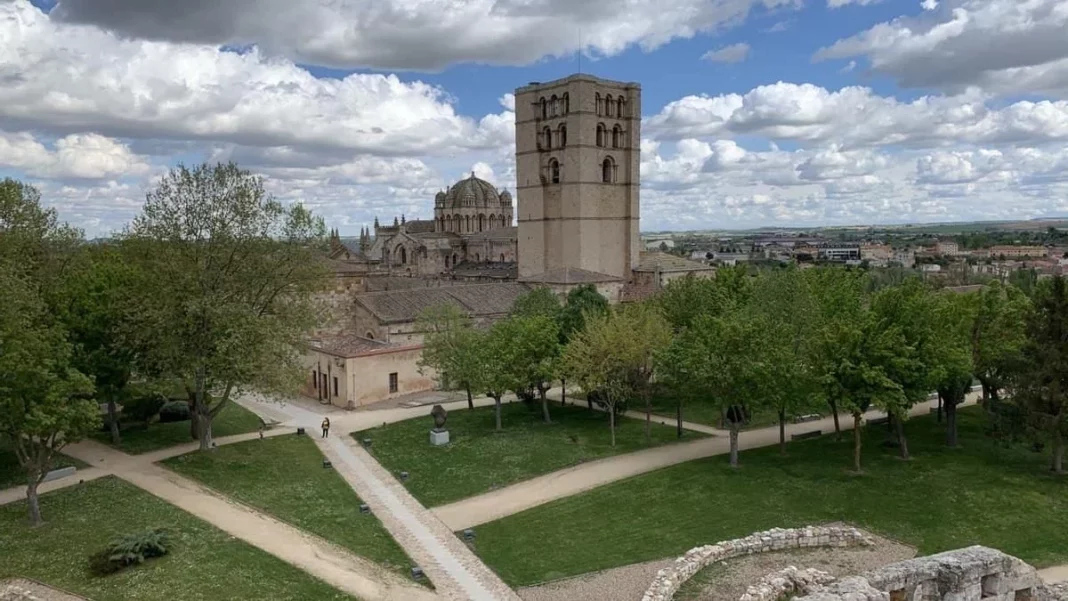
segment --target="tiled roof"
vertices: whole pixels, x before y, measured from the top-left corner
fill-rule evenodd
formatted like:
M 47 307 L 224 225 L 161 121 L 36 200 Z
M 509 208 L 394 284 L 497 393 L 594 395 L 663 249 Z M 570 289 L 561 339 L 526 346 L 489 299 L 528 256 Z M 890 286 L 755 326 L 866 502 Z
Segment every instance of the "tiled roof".
M 405 231 L 410 234 L 433 232 L 435 227 L 435 222 L 432 220 L 410 220 L 405 223 Z
M 633 271 L 648 272 L 658 271 L 665 272 L 692 271 L 710 271 L 715 269 L 707 265 L 681 257 L 660 251 L 641 252 L 638 265 L 634 267 Z
M 309 345 L 313 348 L 332 355 L 348 358 L 392 348 L 399 348 L 399 345 L 373 340 L 353 334 L 336 334 L 319 336 L 309 340 Z
M 555 284 L 582 284 L 591 283 L 614 282 L 621 281 L 622 278 L 610 275 L 577 268 L 566 267 L 539 274 L 519 279 L 523 282 Z
M 451 270 L 454 275 L 460 277 L 481 277 L 501 279 L 517 279 L 518 269 L 516 262 L 480 262 L 464 261 Z
M 355 296 L 356 303 L 362 306 L 383 323 L 397 323 L 414 321 L 427 309 L 442 305 L 453 305 L 470 316 L 485 316 L 503 314 L 510 311 L 516 299 L 521 295 L 529 291 L 528 287 L 522 284 L 510 282 L 452 286 L 364 293 Z

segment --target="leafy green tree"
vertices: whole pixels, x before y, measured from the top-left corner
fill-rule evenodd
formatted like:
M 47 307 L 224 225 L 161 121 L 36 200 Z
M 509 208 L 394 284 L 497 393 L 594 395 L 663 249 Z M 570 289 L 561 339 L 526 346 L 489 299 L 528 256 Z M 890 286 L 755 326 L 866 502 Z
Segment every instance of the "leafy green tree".
M 670 281 L 655 298 L 663 314 L 675 331 L 679 332 L 690 326 L 699 315 L 709 313 L 720 314 L 727 301 L 724 290 L 712 278 L 700 278 L 690 275 Z
M 562 318 L 563 308 L 559 298 L 551 289 L 544 287 L 539 287 L 517 298 L 514 304 L 510 315 L 514 316 L 525 317 L 540 315 L 559 323 Z
M 567 371 L 588 394 L 597 393 L 609 416 L 611 435 L 611 444 L 615 447 L 615 420 L 618 407 L 621 402 L 633 396 L 635 392 L 635 376 L 644 357 L 639 350 L 641 345 L 634 342 L 635 314 L 627 311 L 611 311 L 601 314 L 587 313 L 585 327 L 574 335 L 565 349 L 563 360 Z
M 90 399 L 93 389 L 91 380 L 72 366 L 70 345 L 62 328 L 54 321 L 52 314 L 33 283 L 19 274 L 9 260 L 0 260 L 0 435 L 7 439 L 27 477 L 27 498 L 30 522 L 36 526 L 42 522 L 38 493 L 38 486 L 53 465 L 55 456 L 67 443 L 78 441 L 99 424 L 97 405 Z
M 59 221 L 55 209 L 41 207 L 40 194 L 34 187 L 9 178 L 0 180 L 0 257 L 11 260 L 9 268 L 18 274 L 31 277 L 47 299 L 74 250 L 81 240 L 81 232 Z
M 946 414 L 946 445 L 952 447 L 958 446 L 957 409 L 965 401 L 972 384 L 974 369 L 971 346 L 970 333 L 976 317 L 977 302 L 973 296 L 950 293 L 941 293 L 933 297 L 931 326 L 933 339 L 925 360 L 929 362 L 933 383 Z
M 473 398 L 473 384 L 479 380 L 479 374 L 484 368 L 478 348 L 484 336 L 473 328 L 468 317 L 461 312 L 455 305 L 447 304 L 430 308 L 420 316 L 420 331 L 426 332 L 419 364 L 420 373 L 425 372 L 429 368 L 436 372 L 440 386 L 445 389 L 461 389 L 466 392 L 469 409 L 474 409 Z
M 593 285 L 586 284 L 575 288 L 568 293 L 566 300 L 559 316 L 559 329 L 561 344 L 566 346 L 574 336 L 585 328 L 586 321 L 588 316 L 604 316 L 609 310 L 608 300 L 599 293 Z M 560 377 L 562 386 L 561 391 L 561 404 L 566 404 L 567 366 L 565 362 L 561 366 Z
M 559 339 L 559 323 L 543 313 L 525 316 L 512 316 L 494 325 L 495 334 L 505 345 L 503 356 L 506 372 L 511 378 L 509 389 L 526 390 L 533 387 L 538 390 L 544 421 L 551 424 L 551 418 L 546 394 L 551 382 L 558 376 L 562 349 Z
M 1011 285 L 1004 285 L 994 280 L 975 296 L 975 309 L 970 331 L 970 343 L 974 374 L 982 386 L 984 402 L 998 403 L 1001 391 L 1008 383 L 1008 379 L 1026 341 L 1026 318 L 1030 309 L 1031 302 L 1023 292 Z
M 1035 432 L 1048 438 L 1052 450 L 1051 469 L 1058 474 L 1064 474 L 1065 441 L 1068 436 L 1068 284 L 1063 277 L 1058 276 L 1040 283 L 1035 290 L 1034 307 L 1028 316 L 1026 324 L 1027 339 L 1022 350 L 1022 357 L 1016 374 L 1015 401 L 1023 410 Z
M 621 314 L 619 318 L 631 324 L 632 336 L 627 347 L 628 355 L 627 361 L 633 365 L 633 386 L 644 403 L 646 415 L 646 439 L 651 439 L 651 391 L 657 356 L 671 343 L 672 337 L 671 327 L 656 304 L 649 302 L 644 302 L 622 306 L 618 310 Z
M 108 244 L 81 246 L 60 281 L 56 294 L 55 305 L 59 316 L 69 334 L 74 350 L 72 360 L 76 368 L 93 379 L 97 398 L 107 405 L 109 426 L 113 444 L 118 445 L 121 441 L 117 406 L 125 402 L 127 397 L 127 386 L 131 380 L 140 342 L 153 334 L 139 334 L 129 331 L 130 294 L 136 281 L 131 262 L 126 262 L 118 248 Z
M 157 333 L 145 353 L 159 370 L 184 381 L 192 415 L 192 434 L 199 439 L 201 450 L 212 447 L 211 421 L 226 407 L 235 393 L 252 388 L 267 394 L 297 391 L 304 378 L 301 360 L 307 333 L 317 324 L 319 312 L 316 294 L 327 281 L 322 257 L 326 256 L 326 231 L 323 222 L 300 205 L 284 206 L 265 191 L 262 179 L 230 163 L 173 168 L 148 195 L 143 210 L 126 233 L 124 246 L 143 274 L 139 282 L 138 329 Z
M 515 372 L 510 369 L 509 361 L 514 348 L 510 339 L 512 324 L 506 323 L 510 320 L 499 321 L 488 331 L 478 333 L 473 351 L 476 360 L 483 368 L 471 376 L 475 379 L 471 383 L 472 387 L 486 392 L 495 402 L 495 428 L 498 432 L 502 431 L 502 397 L 507 391 L 516 389 L 516 381 Z

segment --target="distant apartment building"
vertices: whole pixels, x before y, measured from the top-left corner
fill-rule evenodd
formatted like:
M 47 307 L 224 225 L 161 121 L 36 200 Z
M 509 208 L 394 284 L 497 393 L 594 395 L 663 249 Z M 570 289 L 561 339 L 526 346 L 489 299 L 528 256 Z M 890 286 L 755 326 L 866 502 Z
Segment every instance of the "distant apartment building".
M 860 256 L 861 260 L 866 260 L 874 262 L 882 262 L 889 261 L 893 253 L 891 245 L 883 244 L 870 243 L 861 245 L 860 250 Z
M 718 264 L 731 266 L 741 262 L 749 261 L 750 257 L 750 250 L 739 246 L 729 245 L 719 246 L 719 248 L 714 254 L 713 260 Z
M 1036 258 L 1048 256 L 1048 248 L 1040 246 L 1023 246 L 1002 245 L 991 247 L 989 251 L 991 258 L 999 258 L 1003 257 L 1010 258 Z
M 945 256 L 955 256 L 960 253 L 959 246 L 957 242 L 949 240 L 945 241 L 940 240 L 935 244 L 934 253 Z
M 861 252 L 860 245 L 856 243 L 828 243 L 817 246 L 818 254 L 818 258 L 829 261 L 836 262 L 843 262 L 861 259 Z

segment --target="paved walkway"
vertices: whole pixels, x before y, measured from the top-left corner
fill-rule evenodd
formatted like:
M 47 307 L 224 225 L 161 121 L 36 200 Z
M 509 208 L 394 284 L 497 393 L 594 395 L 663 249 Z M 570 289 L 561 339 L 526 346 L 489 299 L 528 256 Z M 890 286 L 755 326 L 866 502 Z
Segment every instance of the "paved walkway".
M 344 549 L 217 493 L 175 473 L 152 463 L 149 456 L 131 456 L 93 441 L 84 441 L 67 447 L 68 454 L 98 469 L 111 473 L 200 518 L 233 536 L 267 552 L 347 593 L 366 601 L 428 601 L 439 598 L 436 594 Z
M 351 413 L 331 418 L 331 430 L 336 434 L 326 439 L 315 437 L 316 442 L 341 475 L 382 521 L 394 538 L 427 574 L 443 597 L 460 601 L 519 601 L 519 597 L 455 536 L 452 531 L 414 499 L 400 483 L 374 460 L 347 432 L 377 424 L 429 414 L 429 406 L 375 411 L 369 423 L 367 413 Z M 307 428 L 311 431 L 317 431 L 323 415 L 298 403 L 274 404 L 251 398 L 242 400 L 243 405 L 266 416 L 268 411 L 285 414 L 287 425 Z
M 506 516 L 626 478 L 685 462 L 729 452 L 729 436 L 715 436 L 687 443 L 668 445 L 593 461 L 531 479 L 504 488 L 431 509 L 451 530 L 456 531 L 497 520 Z M 778 425 L 770 427 L 742 432 L 739 437 L 739 446 L 741 450 L 777 445 L 779 441 Z M 833 417 L 827 417 L 818 421 L 786 425 L 786 436 L 813 431 L 833 432 Z M 937 404 L 931 401 L 913 406 L 912 415 L 926 414 Z M 853 420 L 848 416 L 842 416 L 841 427 L 843 431 L 852 430 Z M 866 413 L 865 419 L 884 417 L 884 413 L 873 411 Z M 981 396 L 974 392 L 967 403 L 973 403 Z
M 1051 567 L 1039 570 L 1038 574 L 1042 580 L 1048 584 L 1051 584 L 1061 582 L 1068 582 L 1068 564 Z

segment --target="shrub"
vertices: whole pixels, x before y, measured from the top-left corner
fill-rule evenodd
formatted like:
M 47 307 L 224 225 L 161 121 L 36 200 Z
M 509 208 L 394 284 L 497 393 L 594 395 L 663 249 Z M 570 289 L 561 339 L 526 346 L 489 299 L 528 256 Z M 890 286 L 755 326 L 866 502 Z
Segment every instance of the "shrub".
M 182 399 L 178 401 L 170 401 L 166 403 L 159 409 L 160 423 L 176 422 L 185 421 L 190 419 L 190 411 L 188 403 Z
M 147 395 L 130 399 L 124 406 L 122 415 L 131 421 L 143 423 L 147 426 L 160 412 L 163 407 L 168 402 L 166 398 L 160 395 Z M 186 411 L 188 414 L 188 406 L 183 400 L 181 403 L 186 406 Z
M 148 559 L 164 556 L 169 552 L 171 544 L 169 536 L 165 530 L 157 528 L 145 530 L 125 535 L 112 540 L 106 548 L 90 556 L 89 561 L 90 570 L 95 574 L 103 576 L 114 573 L 132 565 L 144 563 Z

